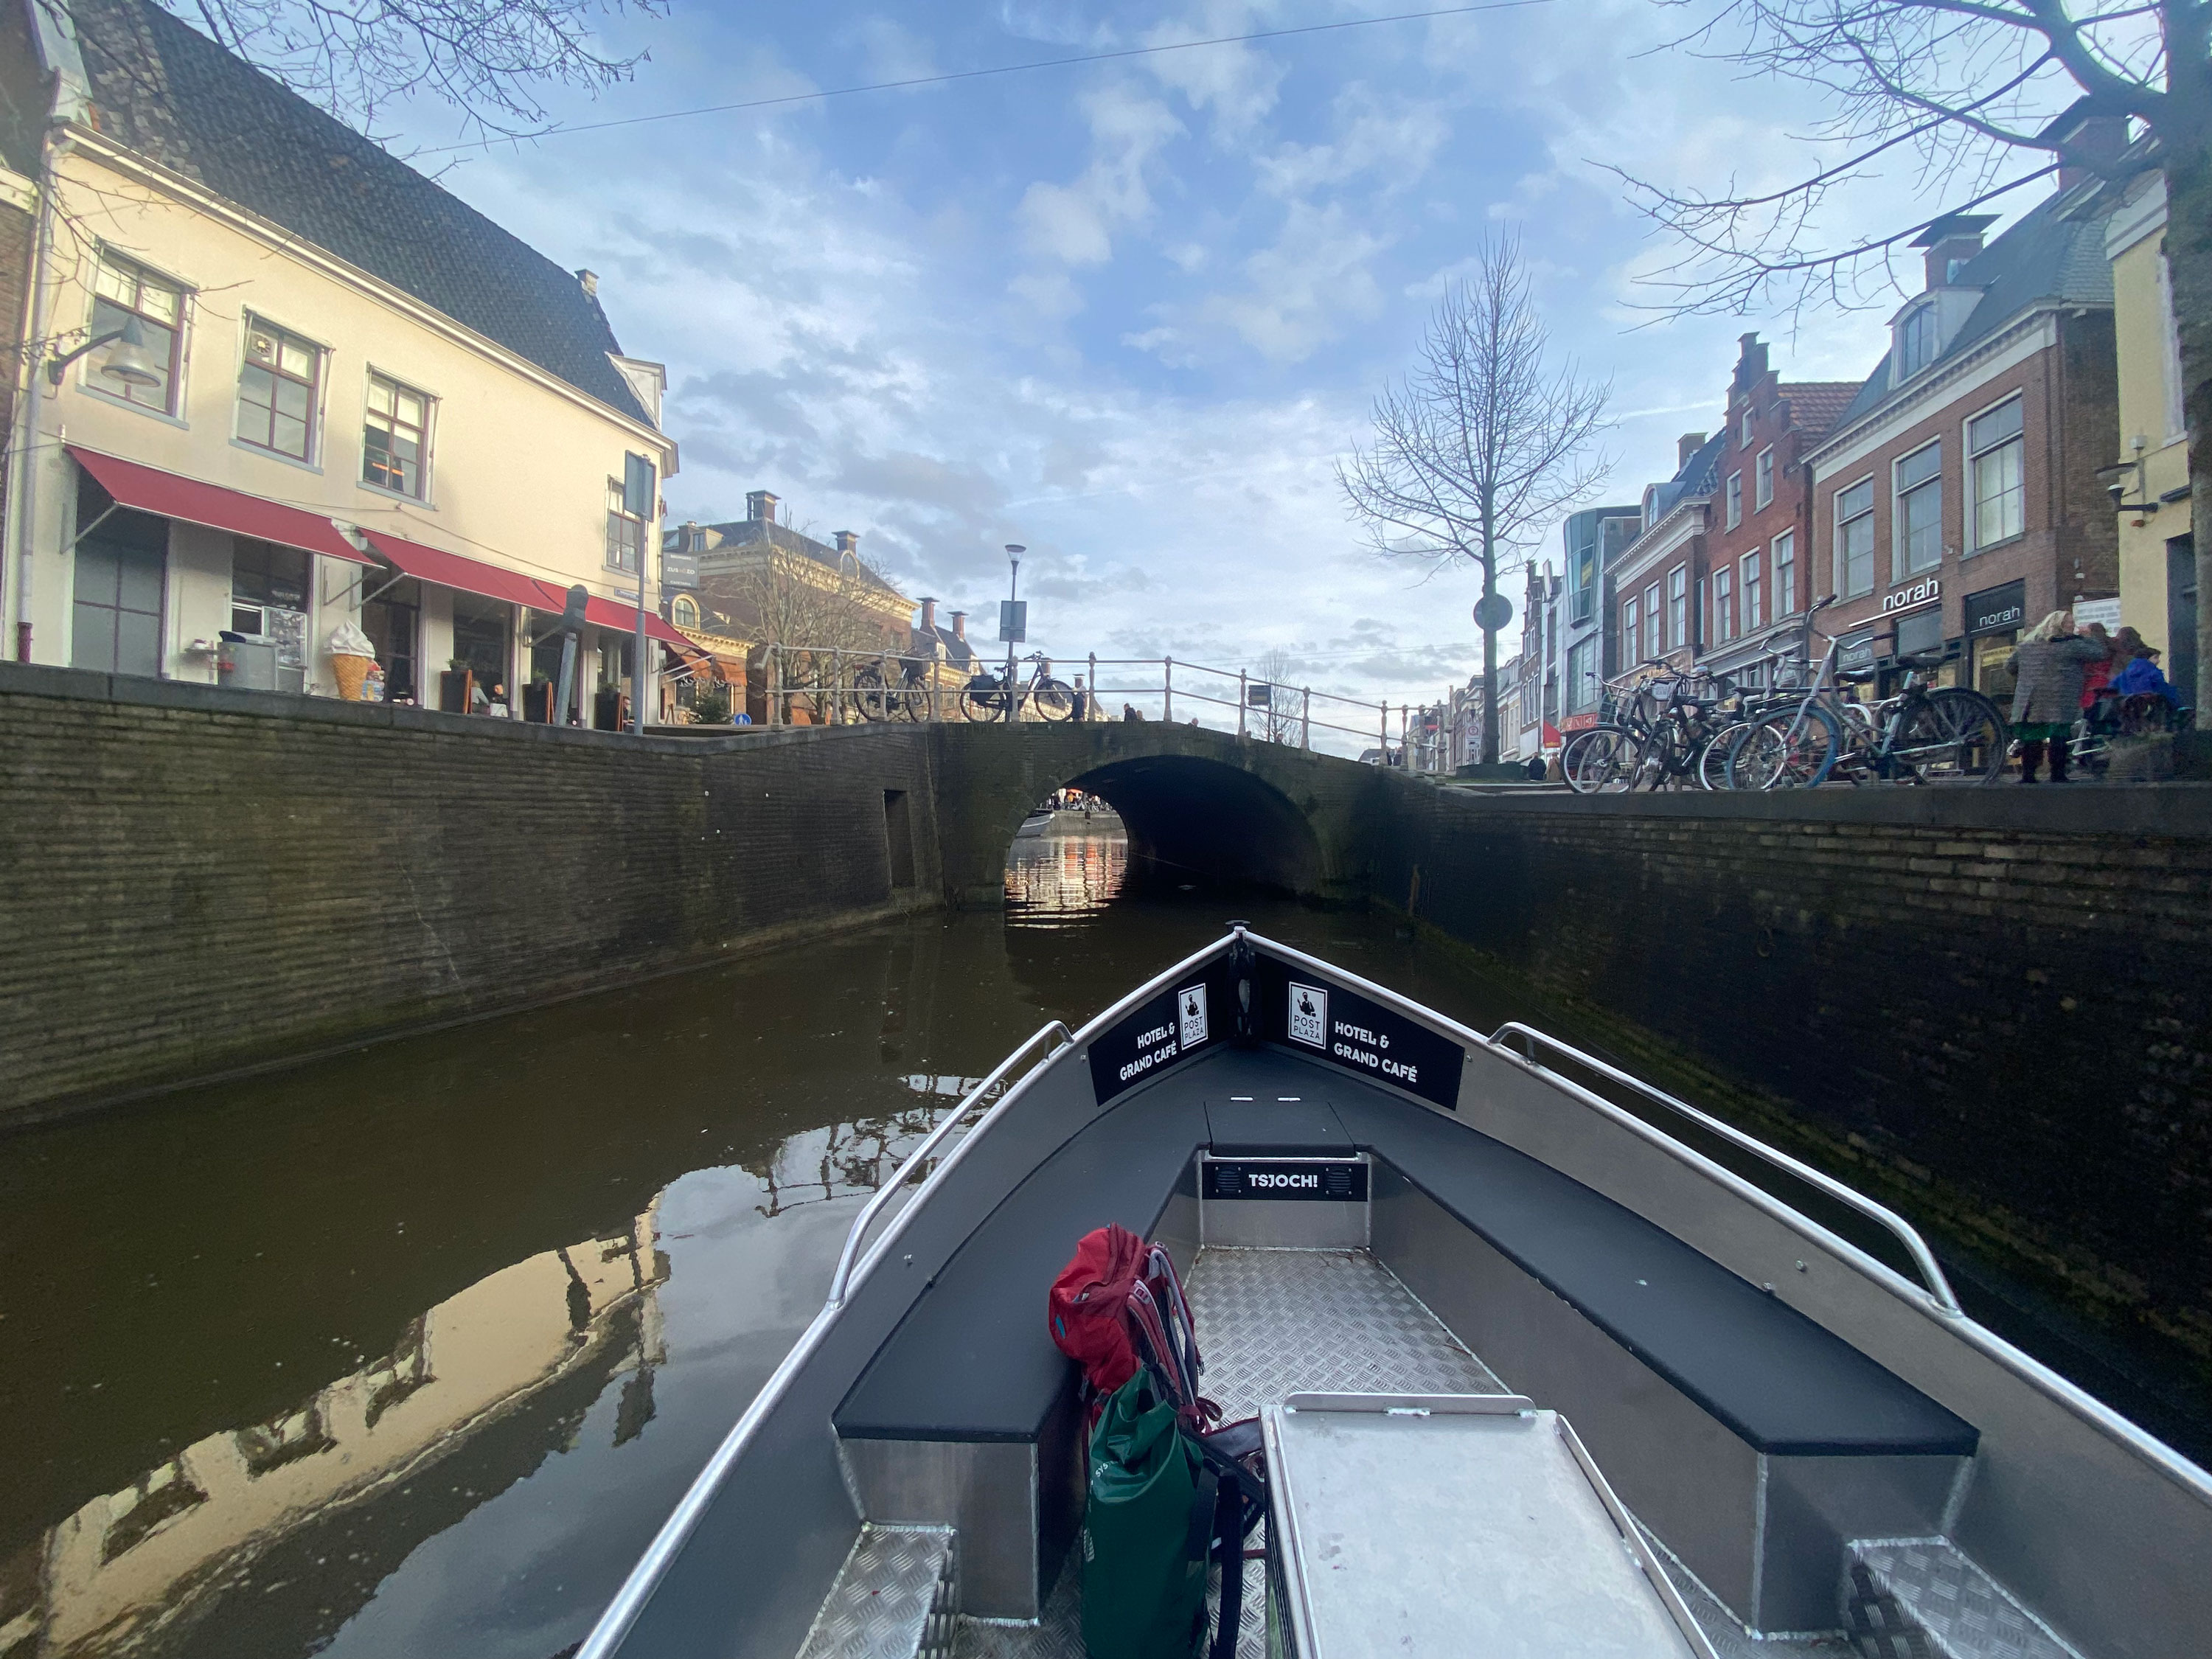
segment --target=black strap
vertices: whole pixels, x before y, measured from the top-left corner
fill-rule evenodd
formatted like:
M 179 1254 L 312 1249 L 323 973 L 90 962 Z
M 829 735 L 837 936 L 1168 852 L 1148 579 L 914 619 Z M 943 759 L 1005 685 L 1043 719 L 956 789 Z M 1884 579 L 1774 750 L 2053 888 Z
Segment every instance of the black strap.
M 1212 1469 L 1202 1464 L 1198 1474 L 1189 1516 L 1184 1557 L 1186 1560 L 1204 1560 L 1207 1556 L 1218 1506 L 1218 1477 Z
M 1214 1554 L 1221 1573 L 1217 1626 L 1209 1659 L 1235 1659 L 1242 1616 L 1243 1572 L 1244 1501 L 1235 1481 L 1223 1481 L 1219 1486 L 1214 1518 Z

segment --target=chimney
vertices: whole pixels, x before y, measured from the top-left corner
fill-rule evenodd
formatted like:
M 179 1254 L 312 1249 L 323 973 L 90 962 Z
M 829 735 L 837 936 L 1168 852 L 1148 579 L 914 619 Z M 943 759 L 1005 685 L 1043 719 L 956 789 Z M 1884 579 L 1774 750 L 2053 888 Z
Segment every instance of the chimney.
M 950 613 L 953 633 L 956 639 L 965 641 L 964 626 L 967 613 L 957 611 Z
M 1996 219 L 1995 215 L 1954 214 L 1935 220 L 1914 240 L 1913 245 L 1924 250 L 1924 286 L 1929 289 L 1955 285 L 1959 269 L 1983 250 L 1984 231 Z
M 579 269 L 574 273 L 587 297 L 596 298 L 599 281 L 598 274 L 587 269 Z
M 1740 356 L 1735 376 L 1735 386 L 1740 391 L 1753 386 L 1767 374 L 1769 362 L 1768 348 L 1760 343 L 1757 332 L 1752 331 L 1740 337 Z
M 2127 117 L 2100 112 L 2093 100 L 2084 97 L 2048 124 L 2037 137 L 2064 144 L 2069 155 L 2061 157 L 2057 185 L 2061 195 L 2095 176 L 2094 166 L 2115 162 L 2128 148 Z
M 857 544 L 858 541 L 857 533 L 848 531 L 836 532 L 836 550 L 842 555 L 850 554 L 857 559 L 858 556 Z
M 1687 465 L 1691 459 L 1705 443 L 1708 434 L 1701 431 L 1681 434 L 1678 440 L 1678 469 Z
M 937 600 L 933 598 L 925 597 L 919 601 L 921 608 L 920 631 L 933 634 L 936 629 L 935 614 Z
M 778 497 L 767 490 L 757 490 L 749 493 L 746 498 L 748 520 L 769 523 L 775 522 Z

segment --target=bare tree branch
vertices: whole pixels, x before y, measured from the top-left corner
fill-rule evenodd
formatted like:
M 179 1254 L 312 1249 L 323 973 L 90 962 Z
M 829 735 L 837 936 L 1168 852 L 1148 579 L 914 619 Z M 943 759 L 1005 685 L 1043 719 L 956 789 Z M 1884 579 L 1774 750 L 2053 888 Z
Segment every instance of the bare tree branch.
M 1481 572 L 1485 599 L 1496 595 L 1499 559 L 1528 545 L 1565 508 L 1586 498 L 1607 476 L 1611 463 L 1591 447 L 1605 427 L 1609 385 L 1581 380 L 1571 362 L 1554 373 L 1545 363 L 1548 336 L 1535 307 L 1517 238 L 1508 236 L 1483 244 L 1472 276 L 1448 289 L 1431 319 L 1412 373 L 1377 397 L 1373 410 L 1374 441 L 1337 468 L 1340 485 L 1377 555 L 1426 563 L 1430 575 L 1453 566 L 1473 565 Z M 1485 674 L 1492 707 L 1485 722 L 1484 759 L 1496 761 L 1496 628 L 1484 628 Z

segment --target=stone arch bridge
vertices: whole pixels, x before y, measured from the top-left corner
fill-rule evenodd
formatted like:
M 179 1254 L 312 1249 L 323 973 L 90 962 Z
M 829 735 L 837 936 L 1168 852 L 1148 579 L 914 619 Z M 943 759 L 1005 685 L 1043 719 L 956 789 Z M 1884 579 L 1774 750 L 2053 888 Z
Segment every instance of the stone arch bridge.
M 1361 825 L 1376 823 L 1378 797 L 1407 781 L 1372 766 L 1200 727 L 1146 720 L 1008 726 L 949 724 L 930 728 L 942 873 L 948 898 L 957 905 L 1001 902 L 1007 852 L 1018 825 L 1037 801 L 1054 789 L 1071 785 L 1102 797 L 1122 817 L 1134 855 L 1206 878 L 1246 880 L 1304 896 L 1350 897 L 1363 890 L 1376 852 Z

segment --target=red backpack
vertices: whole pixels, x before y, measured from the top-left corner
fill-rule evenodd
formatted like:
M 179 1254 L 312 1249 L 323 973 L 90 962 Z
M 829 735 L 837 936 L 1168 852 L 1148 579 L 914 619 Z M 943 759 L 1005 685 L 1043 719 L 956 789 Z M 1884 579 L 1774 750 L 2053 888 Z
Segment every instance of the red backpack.
M 1054 1343 L 1083 1368 L 1089 1421 L 1094 1427 L 1103 1402 L 1144 1365 L 1154 1373 L 1164 1395 L 1175 1404 L 1181 1425 L 1194 1435 L 1204 1435 L 1220 1416 L 1220 1409 L 1197 1392 L 1200 1360 L 1189 1310 L 1169 1251 L 1115 1224 L 1087 1233 L 1051 1288 L 1048 1299 L 1048 1324 Z

